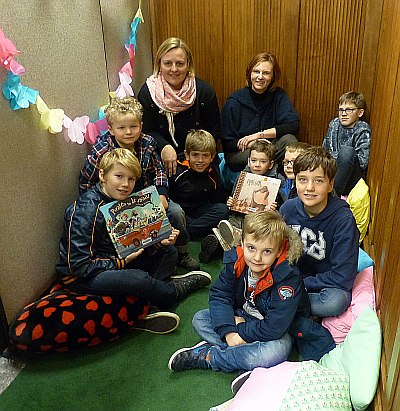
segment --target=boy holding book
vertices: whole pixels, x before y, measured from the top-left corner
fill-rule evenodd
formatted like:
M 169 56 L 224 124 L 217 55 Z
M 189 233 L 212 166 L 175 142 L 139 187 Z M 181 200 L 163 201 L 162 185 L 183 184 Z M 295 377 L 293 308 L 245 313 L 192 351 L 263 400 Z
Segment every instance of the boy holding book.
M 287 201 L 283 204 L 280 210 L 288 224 L 299 234 L 303 242 L 304 253 L 299 260 L 299 265 L 310 300 L 312 315 L 320 317 L 329 317 L 339 315 L 347 309 L 351 301 L 351 291 L 357 272 L 359 241 L 359 233 L 353 214 L 345 201 L 332 195 L 335 174 L 337 170 L 336 161 L 328 151 L 321 147 L 312 147 L 296 158 L 293 166 L 296 182 L 298 197 Z
M 178 158 L 176 174 L 169 178 L 169 195 L 173 201 L 179 204 L 185 212 L 186 220 L 186 231 L 189 239 L 203 238 L 199 258 L 204 263 L 210 261 L 216 248 L 212 250 L 207 240 L 212 229 L 222 220 L 228 217 L 229 211 L 225 202 L 225 195 L 219 168 L 213 161 L 216 154 L 216 144 L 212 135 L 207 131 L 200 129 L 190 131 L 187 136 L 185 144 L 184 158 Z
M 183 348 L 175 352 L 171 357 L 168 365 L 171 370 L 178 371 L 195 368 L 208 369 L 219 371 L 251 370 L 257 367 L 270 367 L 287 360 L 292 348 L 292 335 L 296 340 L 303 358 L 318 360 L 324 354 L 334 348 L 335 344 L 328 330 L 309 319 L 310 309 L 308 297 L 296 263 L 302 252 L 301 241 L 294 231 L 290 229 L 276 211 L 263 211 L 249 214 L 244 219 L 241 245 L 224 254 L 225 267 L 210 290 L 209 307 L 196 313 L 192 322 L 194 329 L 203 341 L 191 348 Z
M 98 138 L 80 173 L 79 183 L 80 195 L 99 181 L 99 164 L 102 157 L 105 153 L 119 147 L 126 148 L 135 154 L 141 164 L 142 174 L 135 186 L 135 192 L 154 184 L 157 190 L 172 225 L 180 231 L 175 245 L 178 250 L 178 257 L 179 265 L 188 270 L 196 270 L 200 268 L 198 261 L 189 255 L 188 248 L 189 239 L 184 228 L 185 220 L 184 213 L 180 206 L 168 199 L 168 179 L 166 173 L 156 149 L 156 143 L 153 137 L 142 133 L 142 107 L 136 98 L 128 96 L 121 99 L 114 98 L 105 110 L 109 131 L 104 135 Z
M 118 257 L 111 239 L 108 234 L 105 219 L 99 208 L 104 204 L 116 200 L 125 200 L 132 192 L 141 174 L 141 168 L 137 159 L 129 149 L 117 148 L 104 154 L 99 165 L 99 183 L 83 193 L 75 202 L 66 209 L 63 232 L 60 242 L 60 260 L 56 267 L 56 273 L 66 287 L 72 291 L 85 294 L 126 296 L 130 295 L 135 296 L 147 303 L 163 308 L 167 308 L 173 306 L 188 294 L 211 283 L 210 275 L 201 271 L 190 272 L 181 276 L 171 277 L 177 261 L 177 252 L 174 245 L 179 231 L 174 228 L 170 237 L 153 246 L 134 252 L 122 259 Z

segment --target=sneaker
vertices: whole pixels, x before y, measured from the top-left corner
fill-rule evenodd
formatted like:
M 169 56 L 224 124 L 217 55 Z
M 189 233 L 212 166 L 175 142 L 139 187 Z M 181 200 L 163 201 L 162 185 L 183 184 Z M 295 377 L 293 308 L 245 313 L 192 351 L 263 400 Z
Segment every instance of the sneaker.
M 225 240 L 231 247 L 239 245 L 241 243 L 242 231 L 241 229 L 236 227 L 233 225 L 227 220 L 221 220 L 219 224 L 218 225 L 218 229 L 221 235 Z
M 213 257 L 213 254 L 218 250 L 219 246 L 219 242 L 217 238 L 214 234 L 210 234 L 205 237 L 202 241 L 199 255 L 199 259 L 201 263 L 207 263 L 211 261 Z
M 231 386 L 231 390 L 234 395 L 236 395 L 239 390 L 249 377 L 252 371 L 244 371 L 244 372 L 240 374 L 232 381 Z
M 176 351 L 170 358 L 168 364 L 169 369 L 173 371 L 181 371 L 189 369 L 206 369 L 210 368 L 210 365 L 208 357 L 209 355 L 209 349 L 213 346 L 205 341 L 203 341 L 192 347 L 188 348 L 183 348 Z
M 169 312 L 158 312 L 150 314 L 138 319 L 132 328 L 153 333 L 160 334 L 164 334 L 169 333 L 175 330 L 179 326 L 180 320 L 179 316 L 177 314 Z
M 200 265 L 198 261 L 194 258 L 187 252 L 185 253 L 180 253 L 178 259 L 179 257 L 179 265 L 185 269 L 189 271 L 198 270 L 200 269 Z
M 195 291 L 205 287 L 211 284 L 212 278 L 209 274 L 203 271 L 192 271 L 185 274 L 177 276 L 171 277 L 176 289 L 178 300 L 182 299 L 191 293 Z

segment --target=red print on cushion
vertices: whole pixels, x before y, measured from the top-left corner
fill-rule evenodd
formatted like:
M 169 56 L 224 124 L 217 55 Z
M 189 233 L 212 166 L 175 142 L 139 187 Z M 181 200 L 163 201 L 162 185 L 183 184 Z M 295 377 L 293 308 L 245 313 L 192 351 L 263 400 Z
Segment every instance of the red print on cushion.
M 41 338 L 43 336 L 44 332 L 41 324 L 37 324 L 33 329 L 32 334 L 32 340 L 36 340 Z
M 126 322 L 128 320 L 128 316 L 127 309 L 126 307 L 122 307 L 119 312 L 118 315 L 118 316 L 122 321 Z
M 87 311 L 88 310 L 91 310 L 96 311 L 98 308 L 98 304 L 94 301 L 89 302 L 86 306 Z
M 56 311 L 56 308 L 54 307 L 49 307 L 43 310 L 45 311 L 43 313 L 44 317 L 49 317 L 53 314 L 52 313 Z
M 23 331 L 26 327 L 26 323 L 25 322 L 20 324 L 15 328 L 15 333 L 17 336 L 21 336 L 21 335 Z
M 89 320 L 84 324 L 84 328 L 89 334 L 89 335 L 93 336 L 95 333 L 95 322 L 93 320 Z
M 104 314 L 103 319 L 102 317 L 101 325 L 106 328 L 111 328 L 111 327 L 113 324 L 112 316 L 109 314 Z
M 72 313 L 67 311 L 63 311 L 62 316 L 62 320 L 63 324 L 68 325 L 75 319 L 75 315 Z

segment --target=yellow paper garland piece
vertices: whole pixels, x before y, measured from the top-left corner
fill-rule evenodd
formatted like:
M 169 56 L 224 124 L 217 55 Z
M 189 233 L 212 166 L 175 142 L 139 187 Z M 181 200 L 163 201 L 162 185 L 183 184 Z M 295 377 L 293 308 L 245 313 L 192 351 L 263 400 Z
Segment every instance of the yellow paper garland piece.
M 43 130 L 48 130 L 51 134 L 56 134 L 61 132 L 63 127 L 63 123 L 62 123 L 64 115 L 64 111 L 61 109 L 49 109 L 46 104 L 40 96 L 38 96 L 36 102 L 36 106 L 38 111 L 41 115 L 40 122 L 40 128 Z

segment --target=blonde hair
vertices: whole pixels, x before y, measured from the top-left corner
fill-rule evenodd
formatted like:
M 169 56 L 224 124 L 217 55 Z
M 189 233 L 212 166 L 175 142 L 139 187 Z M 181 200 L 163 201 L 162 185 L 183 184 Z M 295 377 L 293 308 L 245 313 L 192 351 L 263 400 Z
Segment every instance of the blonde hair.
M 133 153 L 127 149 L 123 148 L 116 148 L 116 149 L 106 152 L 101 159 L 99 166 L 99 170 L 103 170 L 104 175 L 110 172 L 111 168 L 116 164 L 120 164 L 130 170 L 136 180 L 140 178 L 142 171 L 139 161 Z
M 185 144 L 185 150 L 188 154 L 192 151 L 196 151 L 209 152 L 213 155 L 216 154 L 216 143 L 214 137 L 208 131 L 201 129 L 196 130 L 190 130 L 187 136 Z
M 285 149 L 285 153 L 293 153 L 298 152 L 302 154 L 303 153 L 307 150 L 312 147 L 310 144 L 303 142 L 295 142 L 288 144 Z
M 113 120 L 117 115 L 126 114 L 133 114 L 137 121 L 142 122 L 143 108 L 140 102 L 134 97 L 130 96 L 127 96 L 123 98 L 113 98 L 110 103 L 105 109 L 105 116 L 109 125 L 111 125 Z
M 345 103 L 346 102 L 351 102 L 359 109 L 364 109 L 366 104 L 365 103 L 365 99 L 363 94 L 359 92 L 352 91 L 348 91 L 340 96 L 339 99 L 339 105 L 341 105 Z
M 283 247 L 286 240 L 288 242 L 287 261 L 291 264 L 295 263 L 301 256 L 303 249 L 303 244 L 298 234 L 286 224 L 281 214 L 276 211 L 260 211 L 258 212 L 250 213 L 245 216 L 242 229 L 242 240 L 244 243 L 245 235 L 252 235 L 255 241 L 261 241 L 269 237 L 274 245 L 281 250 Z
M 179 38 L 172 37 L 165 40 L 158 48 L 154 62 L 153 73 L 154 77 L 157 77 L 160 70 L 161 58 L 172 49 L 178 48 L 182 49 L 185 53 L 187 58 L 188 75 L 194 76 L 195 74 L 193 59 L 191 51 L 185 42 Z

